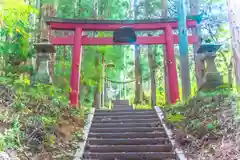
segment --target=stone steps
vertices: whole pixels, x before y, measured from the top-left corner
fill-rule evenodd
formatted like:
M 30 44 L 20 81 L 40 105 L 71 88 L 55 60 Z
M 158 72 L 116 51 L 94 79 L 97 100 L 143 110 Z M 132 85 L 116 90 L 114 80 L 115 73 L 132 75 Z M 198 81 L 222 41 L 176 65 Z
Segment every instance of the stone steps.
M 147 133 L 129 132 L 131 133 L 89 133 L 89 136 L 87 137 L 94 138 L 157 138 L 166 137 L 166 133 L 164 132 Z
M 126 109 L 115 110 L 117 109 L 109 110 L 96 110 L 93 119 L 88 135 L 84 151 L 83 158 L 85 160 L 152 160 L 171 160 L 176 159 L 176 155 L 174 152 L 173 147 L 162 125 L 159 120 L 158 116 L 154 110 L 140 110 Z M 119 101 L 114 102 L 119 105 L 123 103 L 130 103 L 127 101 L 121 102 Z
M 153 128 L 147 127 L 127 127 L 125 128 L 92 128 L 91 127 L 90 132 L 97 133 L 107 133 L 105 132 L 112 133 L 135 133 L 135 132 L 139 133 L 143 132 L 145 133 L 149 133 L 161 131 L 164 132 L 164 128 L 160 127 L 162 128 L 158 127 L 151 127 Z
M 94 120 L 101 120 L 99 121 L 106 120 L 121 120 L 130 119 L 134 120 L 141 119 L 152 119 L 157 118 L 157 115 L 139 115 L 135 114 L 137 115 L 133 115 L 129 116 L 129 115 L 124 116 L 126 115 L 118 116 L 111 116 L 113 115 L 109 116 L 96 116 L 95 115 Z
M 109 127 L 113 128 L 117 128 L 132 127 L 158 127 L 160 126 L 160 122 L 155 122 L 151 123 L 150 122 L 146 123 L 96 123 L 92 124 L 92 128 L 109 128 Z
M 88 144 L 86 147 L 86 149 L 90 152 L 104 153 L 111 152 L 170 152 L 172 150 L 172 146 L 170 144 L 160 145 L 144 145 L 146 144 L 138 145 L 92 145 Z
M 159 121 L 157 117 L 156 118 L 148 119 L 129 119 L 130 117 L 127 119 L 121 119 L 115 120 L 107 119 L 107 118 L 99 120 L 93 119 L 93 124 L 98 123 L 149 123 L 153 122 L 151 123 L 157 122 Z
M 150 145 L 165 144 L 169 144 L 169 142 L 168 138 L 136 138 L 122 139 L 118 138 L 120 139 L 101 139 L 92 138 L 88 139 L 88 144 L 105 145 L 139 145 L 143 144 Z
M 121 110 L 111 110 L 113 111 L 109 110 L 96 110 L 95 117 L 100 116 L 126 116 L 131 115 L 129 116 L 136 115 L 151 115 L 155 114 L 155 111 L 153 110 L 129 110 L 131 111 L 127 110 L 123 110 L 123 109 Z
M 175 156 L 174 152 L 143 152 L 139 153 L 135 152 L 117 152 L 119 153 L 114 152 L 112 153 L 85 153 L 83 156 L 87 158 L 83 160 L 90 159 L 88 160 L 93 159 L 102 160 L 176 160 L 176 156 Z

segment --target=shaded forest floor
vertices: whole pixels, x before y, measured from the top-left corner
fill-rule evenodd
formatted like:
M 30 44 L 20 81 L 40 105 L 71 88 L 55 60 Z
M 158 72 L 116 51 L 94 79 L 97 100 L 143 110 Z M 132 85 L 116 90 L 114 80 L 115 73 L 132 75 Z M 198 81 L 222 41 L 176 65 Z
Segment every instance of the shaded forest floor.
M 181 147 L 185 152 L 188 158 L 194 160 L 235 160 L 240 159 L 240 143 L 239 139 L 240 129 L 239 124 L 237 124 L 236 116 L 237 106 L 237 98 L 232 95 L 230 91 L 224 90 L 218 90 L 211 93 L 205 94 L 201 93 L 197 96 L 193 98 L 186 104 L 180 104 L 173 106 L 164 108 L 167 123 L 169 127 L 173 129 L 175 138 L 178 143 L 177 145 Z
M 76 151 L 78 144 L 82 137 L 82 131 L 84 124 L 84 113 L 88 112 L 84 109 L 73 109 L 68 107 L 68 96 L 67 92 L 49 85 L 39 85 L 31 86 L 28 80 L 20 80 L 12 81 L 12 79 L 4 78 L 0 77 L 0 159 L 4 157 L 8 157 L 12 160 L 54 160 L 61 160 L 72 159 Z

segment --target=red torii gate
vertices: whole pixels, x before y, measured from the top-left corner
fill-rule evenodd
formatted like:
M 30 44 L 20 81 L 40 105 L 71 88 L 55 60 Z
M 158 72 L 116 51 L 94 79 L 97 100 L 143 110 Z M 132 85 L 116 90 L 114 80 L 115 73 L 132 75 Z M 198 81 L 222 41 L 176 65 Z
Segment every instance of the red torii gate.
M 173 29 L 178 29 L 178 23 L 176 18 L 169 19 L 147 20 L 84 20 L 62 19 L 50 17 L 44 19 L 49 26 L 51 30 L 70 30 L 74 31 L 74 35 L 70 36 L 60 37 L 56 37 L 50 36 L 50 40 L 53 45 L 72 45 L 73 47 L 72 64 L 70 86 L 71 86 L 70 99 L 70 103 L 73 107 L 78 105 L 79 86 L 81 65 L 81 49 L 83 45 L 117 45 L 130 44 L 128 43 L 114 43 L 112 37 L 94 37 L 82 36 L 83 31 L 114 31 L 119 29 L 122 27 L 130 27 L 136 30 L 144 31 L 145 30 L 164 30 L 165 34 L 150 37 L 146 36 L 139 36 L 134 44 L 143 45 L 147 45 L 162 44 L 166 45 L 166 59 L 169 85 L 170 97 L 171 103 L 175 103 L 179 98 L 178 83 L 178 79 L 176 67 L 176 63 L 174 51 L 174 44 L 178 44 L 179 39 L 178 36 L 173 34 Z M 186 23 L 188 28 L 192 28 L 196 27 L 196 21 L 194 20 L 188 19 Z M 197 42 L 197 37 L 194 35 L 190 35 L 188 38 L 190 44 L 193 44 Z

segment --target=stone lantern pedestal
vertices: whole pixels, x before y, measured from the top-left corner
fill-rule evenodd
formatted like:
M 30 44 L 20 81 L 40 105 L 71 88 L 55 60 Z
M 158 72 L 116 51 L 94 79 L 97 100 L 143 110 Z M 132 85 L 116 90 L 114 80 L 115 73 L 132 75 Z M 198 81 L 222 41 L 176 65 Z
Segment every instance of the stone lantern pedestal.
M 217 70 L 215 62 L 216 54 L 217 50 L 219 49 L 221 45 L 209 44 L 205 44 L 201 45 L 197 53 L 199 54 L 200 59 L 205 65 L 205 73 L 202 78 L 202 83 L 200 89 L 201 90 L 212 90 L 219 86 L 223 84 L 223 76 Z
M 53 80 L 49 73 L 49 62 L 51 54 L 52 54 L 56 52 L 55 47 L 51 44 L 47 42 L 41 42 L 43 43 L 38 43 L 34 45 L 37 52 L 37 64 L 38 62 L 37 73 L 35 79 L 38 82 L 48 84 L 53 82 Z

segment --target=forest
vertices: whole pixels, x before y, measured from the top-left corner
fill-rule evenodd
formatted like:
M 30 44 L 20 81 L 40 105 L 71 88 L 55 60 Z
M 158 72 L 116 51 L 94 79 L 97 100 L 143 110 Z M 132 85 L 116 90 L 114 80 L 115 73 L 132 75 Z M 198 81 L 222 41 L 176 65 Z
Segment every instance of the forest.
M 79 149 L 79 143 L 87 141 L 85 128 L 92 124 L 89 135 L 94 128 L 96 119 L 88 120 L 94 109 L 94 118 L 100 119 L 101 110 L 110 110 L 117 106 L 115 100 L 128 100 L 130 106 L 139 113 L 139 119 L 152 118 L 151 111 L 159 107 L 164 115 L 164 121 L 158 122 L 165 124 L 173 133 L 175 145 L 183 150 L 186 159 L 201 160 L 235 160 L 240 159 L 240 114 L 239 109 L 240 59 L 239 52 L 240 48 L 239 29 L 240 21 L 237 17 L 240 13 L 240 3 L 230 0 L 0 0 L 0 160 L 68 160 L 76 158 L 76 153 Z M 187 17 L 196 22 L 196 28 L 185 28 L 187 33 L 182 35 L 181 29 L 173 29 L 173 34 L 179 35 L 179 44 L 174 44 L 177 78 L 169 80 L 167 74 L 166 49 L 165 45 L 86 45 L 82 47 L 80 69 L 78 105 L 73 107 L 70 102 L 69 95 L 72 91 L 71 85 L 72 81 L 73 46 L 67 45 L 55 45 L 45 44 L 45 40 L 50 38 L 50 28 L 46 21 L 47 17 L 53 17 L 61 19 L 90 20 L 143 20 L 176 19 L 180 27 L 180 21 L 185 22 Z M 217 48 L 214 62 L 217 74 L 221 79 L 221 84 L 213 88 L 203 85 L 204 77 L 198 67 L 209 69 L 207 62 L 202 63 L 197 52 L 200 47 L 209 44 Z M 113 37 L 114 31 L 83 31 L 83 35 L 100 38 L 107 37 Z M 178 81 L 179 98 L 172 104 L 169 82 Z M 163 30 L 151 31 L 137 31 L 136 36 L 158 36 L 164 34 Z M 196 44 L 184 43 L 180 37 L 185 35 L 196 35 L 198 39 Z M 74 30 L 55 30 L 51 34 L 61 37 L 74 35 Z M 111 114 L 118 117 L 125 112 L 134 118 L 135 114 L 122 109 Z M 43 46 L 53 51 L 46 56 L 39 50 Z M 104 146 L 91 150 L 101 152 L 104 156 Z M 136 123 L 136 130 L 146 124 L 143 122 L 138 128 Z M 132 118 L 124 115 L 126 121 Z M 125 158 L 107 158 L 115 160 Z M 114 129 L 108 132 L 115 133 Z M 107 126 L 102 128 L 111 128 Z

